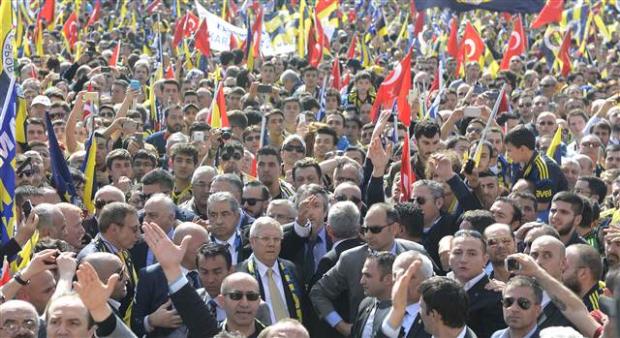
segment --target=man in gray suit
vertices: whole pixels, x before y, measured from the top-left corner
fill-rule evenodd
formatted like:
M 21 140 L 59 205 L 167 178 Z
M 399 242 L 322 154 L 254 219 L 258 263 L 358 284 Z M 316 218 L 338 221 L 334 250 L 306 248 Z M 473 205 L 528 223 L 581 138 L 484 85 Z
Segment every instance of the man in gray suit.
M 364 219 L 364 224 L 361 228 L 366 244 L 343 252 L 335 266 L 326 273 L 312 288 L 310 292 L 310 299 L 320 318 L 326 321 L 333 327 L 345 336 L 350 336 L 352 324 L 344 321 L 341 315 L 335 310 L 334 303 L 341 293 L 348 291 L 349 295 L 348 299 L 350 312 L 349 318 L 355 319 L 359 305 L 364 296 L 363 291 L 359 282 L 361 278 L 363 265 L 370 252 L 387 251 L 395 255 L 411 250 L 415 250 L 426 254 L 424 248 L 419 244 L 409 241 L 394 238 L 400 229 L 399 221 L 399 215 L 394 206 L 386 203 L 376 203 L 371 206 Z

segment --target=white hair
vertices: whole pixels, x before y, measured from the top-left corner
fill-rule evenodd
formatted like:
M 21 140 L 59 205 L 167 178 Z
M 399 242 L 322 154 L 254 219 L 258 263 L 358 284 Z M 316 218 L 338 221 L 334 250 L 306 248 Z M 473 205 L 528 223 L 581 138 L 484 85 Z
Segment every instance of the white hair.
M 539 337 L 542 338 L 584 338 L 584 336 L 571 327 L 566 327 L 556 326 L 554 327 L 548 327 L 540 331 Z
M 283 235 L 282 227 L 278 221 L 273 218 L 266 216 L 262 216 L 264 217 L 260 217 L 254 221 L 250 228 L 250 237 L 257 237 L 262 229 L 266 227 L 271 227 L 275 229 L 279 230 L 280 234 Z

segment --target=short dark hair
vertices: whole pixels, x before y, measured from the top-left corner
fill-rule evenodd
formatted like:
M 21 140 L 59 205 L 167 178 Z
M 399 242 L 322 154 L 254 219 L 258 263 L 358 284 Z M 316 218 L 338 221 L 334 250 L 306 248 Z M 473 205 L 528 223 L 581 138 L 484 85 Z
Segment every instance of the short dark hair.
M 511 286 L 514 287 L 521 287 L 530 288 L 534 295 L 534 300 L 535 304 L 541 304 L 543 296 L 543 292 L 542 288 L 538 282 L 534 278 L 527 276 L 519 275 L 513 277 L 509 279 L 504 290 Z
M 133 156 L 132 163 L 137 159 L 143 159 L 148 160 L 152 163 L 153 167 L 157 167 L 157 157 L 153 153 L 148 151 L 144 149 L 139 149 Z
M 592 278 L 598 281 L 603 277 L 603 263 L 600 255 L 596 249 L 591 246 L 587 244 L 574 244 L 570 246 L 573 250 L 577 250 L 577 268 L 587 268 L 592 273 Z
M 521 207 L 517 201 L 511 198 L 504 196 L 500 196 L 502 197 L 498 197 L 496 201 L 500 201 L 508 204 L 512 206 L 513 212 L 513 218 L 512 216 L 511 222 L 521 222 L 522 218 L 522 212 Z
M 464 220 L 470 223 L 474 229 L 480 233 L 483 233 L 486 228 L 490 225 L 496 223 L 492 213 L 488 210 L 480 209 L 475 210 L 469 210 L 463 213 L 460 218 L 456 223 L 460 225 Z
M 517 191 L 510 193 L 508 197 L 509 197 L 516 200 L 517 198 L 526 199 L 534 203 L 534 208 L 537 209 L 538 202 L 536 198 L 532 193 L 525 191 Z M 520 205 L 521 212 L 523 215 L 522 205 Z
M 556 194 L 552 199 L 552 203 L 558 201 L 565 202 L 571 204 L 571 208 L 575 215 L 582 215 L 584 207 L 584 203 L 582 197 L 577 194 L 573 192 L 563 191 Z
M 536 147 L 536 138 L 533 132 L 529 129 L 523 126 L 517 126 L 511 130 L 505 135 L 504 140 L 504 144 L 510 144 L 518 148 L 524 146 L 533 151 Z
M 261 182 L 257 180 L 245 182 L 244 187 L 256 187 L 261 189 L 261 198 L 266 201 L 270 200 L 271 196 L 269 189 Z
M 435 136 L 440 134 L 441 130 L 439 125 L 436 121 L 424 120 L 417 123 L 414 127 L 414 136 L 417 141 L 423 136 L 427 138 L 432 138 Z
M 576 181 L 585 181 L 588 185 L 589 188 L 593 194 L 597 195 L 597 200 L 599 204 L 603 202 L 607 194 L 607 187 L 604 181 L 598 177 L 592 176 L 580 176 Z
M 444 325 L 453 328 L 460 328 L 464 326 L 466 321 L 469 304 L 469 299 L 467 294 L 461 285 L 456 281 L 447 277 L 440 276 L 436 276 L 423 281 L 419 287 L 420 294 L 426 305 L 426 314 L 428 315 L 432 311 L 436 311 L 441 315 Z
M 147 173 L 142 177 L 141 182 L 144 185 L 149 185 L 159 183 L 159 184 L 168 188 L 171 190 L 174 188 L 174 177 L 167 171 L 161 168 L 156 168 Z
M 174 162 L 175 157 L 178 155 L 183 155 L 191 157 L 195 166 L 196 165 L 198 164 L 198 151 L 195 146 L 189 143 L 176 143 L 171 149 L 171 158 Z
M 110 170 L 114 161 L 117 160 L 125 160 L 131 163 L 132 159 L 131 155 L 128 150 L 124 149 L 114 149 L 107 155 L 105 160 L 107 169 Z
M 381 252 L 377 252 L 369 254 L 366 259 L 368 261 L 375 261 L 379 270 L 381 273 L 381 278 L 392 275 L 392 267 L 395 259 L 395 255 L 386 251 Z
M 322 177 L 322 171 L 318 162 L 313 158 L 307 157 L 300 160 L 296 161 L 292 170 L 292 176 L 294 181 L 295 179 L 297 170 L 302 168 L 313 167 L 316 171 L 319 178 L 320 180 Z
M 258 162 L 258 156 L 274 156 L 276 157 L 279 164 L 282 164 L 282 159 L 279 151 L 275 148 L 271 146 L 264 146 L 257 151 L 256 158 Z
M 202 245 L 199 249 L 196 258 L 196 264 L 197 266 L 199 261 L 200 257 L 207 258 L 214 258 L 218 256 L 222 256 L 226 262 L 226 266 L 229 270 L 232 266 L 232 259 L 231 255 L 229 251 L 225 245 L 213 242 L 209 242 Z
M 423 233 L 424 223 L 424 215 L 422 209 L 418 208 L 414 204 L 410 202 L 404 203 L 399 203 L 395 205 L 395 208 L 398 212 L 399 216 L 399 224 L 405 227 L 405 229 L 408 235 L 415 238 L 421 238 Z
M 122 202 L 114 202 L 105 205 L 101 211 L 98 220 L 98 227 L 100 232 L 103 233 L 107 232 L 112 223 L 115 223 L 124 226 L 124 223 L 126 216 L 132 213 L 137 213 L 136 209 L 132 205 Z
M 249 124 L 247 116 L 242 111 L 238 110 L 234 110 L 228 113 L 228 119 L 231 127 L 238 127 L 242 129 L 243 129 L 247 128 L 248 124 Z
M 483 252 L 485 254 L 487 250 L 486 246 L 486 242 L 484 239 L 483 235 L 479 232 L 475 230 L 462 229 L 460 230 L 459 230 L 454 234 L 453 239 L 454 240 L 458 238 L 472 238 L 476 239 L 480 241 Z
M 328 126 L 324 125 L 325 126 L 320 126 L 316 131 L 316 135 L 323 134 L 327 134 L 333 137 L 333 144 L 336 145 L 338 144 L 338 139 L 337 132 L 332 128 Z

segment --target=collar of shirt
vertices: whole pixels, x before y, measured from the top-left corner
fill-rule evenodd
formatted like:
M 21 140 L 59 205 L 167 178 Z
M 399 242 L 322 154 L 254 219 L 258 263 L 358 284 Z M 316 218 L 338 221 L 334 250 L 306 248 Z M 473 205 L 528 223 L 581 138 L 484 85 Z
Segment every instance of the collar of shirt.
M 257 259 L 257 258 L 253 256 L 252 258 L 253 258 L 256 264 L 256 267 L 258 271 L 261 278 L 267 278 L 267 271 L 270 267 L 273 271 L 273 274 L 274 278 L 280 278 L 280 272 L 278 266 L 278 261 L 276 260 L 273 265 L 273 266 L 269 267 L 264 264 Z
M 229 244 L 230 249 L 236 251 L 237 248 L 236 247 L 235 242 L 238 235 L 238 234 L 236 231 L 232 236 L 225 241 L 222 241 L 214 237 L 215 242 L 219 244 Z
M 397 255 L 396 250 L 396 241 L 394 241 L 392 246 L 390 250 L 390 253 Z M 380 251 L 376 250 L 375 250 L 371 248 L 366 243 L 369 254 L 370 253 L 376 253 Z
M 119 307 L 120 309 L 121 303 L 111 298 L 108 301 L 110 305 L 111 306 L 118 311 Z
M 549 304 L 551 300 L 547 292 L 543 290 L 543 294 L 541 303 L 541 307 L 544 309 L 547 305 L 548 304 Z
M 467 330 L 467 326 L 464 326 L 460 332 L 456 337 L 457 338 L 464 338 L 466 336 Z M 432 338 L 437 338 L 434 336 L 434 335 L 430 337 Z
M 117 247 L 112 244 L 109 240 L 107 240 L 103 234 L 99 233 L 99 235 L 101 239 L 111 252 L 111 253 L 116 254 L 120 251 Z
M 463 287 L 467 292 L 470 289 L 484 277 L 486 276 L 485 270 L 484 272 L 483 270 L 480 274 L 468 281 L 469 282 L 464 283 Z
M 443 218 L 443 214 L 440 214 L 439 217 L 438 217 L 435 219 L 430 227 L 426 228 L 423 229 L 423 234 L 428 234 L 437 224 Z

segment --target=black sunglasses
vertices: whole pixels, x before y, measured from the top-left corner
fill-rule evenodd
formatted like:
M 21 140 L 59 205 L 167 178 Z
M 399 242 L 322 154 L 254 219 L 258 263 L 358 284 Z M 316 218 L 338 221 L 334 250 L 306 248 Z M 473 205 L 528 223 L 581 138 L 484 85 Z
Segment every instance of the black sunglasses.
M 300 153 L 304 153 L 305 151 L 304 147 L 302 146 L 289 145 L 291 144 L 287 145 L 286 144 L 283 148 L 284 151 L 288 151 L 290 152 L 294 151 Z
M 260 140 L 260 135 L 257 135 L 253 136 L 247 136 L 245 139 L 246 143 L 247 142 L 257 141 Z
M 233 292 L 226 293 L 226 297 L 227 295 L 231 300 L 238 301 L 242 299 L 244 295 L 248 301 L 256 301 L 260 299 L 260 295 L 259 293 L 250 291 L 246 292 L 237 291 L 233 291 Z
M 223 161 L 227 161 L 231 160 L 231 158 L 235 160 L 239 160 L 243 157 L 242 156 L 240 153 L 234 152 L 236 153 L 226 153 L 222 155 L 222 159 Z
M 246 203 L 250 206 L 254 206 L 259 202 L 265 201 L 263 199 L 251 198 L 242 198 L 242 204 L 246 204 Z
M 335 197 L 335 200 L 340 202 L 343 201 L 350 201 L 354 203 L 355 204 L 359 204 L 361 201 L 361 199 L 357 197 L 353 196 L 352 197 L 348 197 L 344 195 L 340 195 Z
M 369 231 L 373 234 L 378 234 L 380 233 L 386 228 L 390 225 L 393 223 L 391 223 L 384 226 L 362 226 L 360 229 L 361 233 L 364 234 L 368 232 Z
M 24 177 L 30 177 L 35 174 L 33 170 L 24 170 L 20 172 L 19 171 L 18 176 L 20 179 Z
M 528 299 L 522 297 L 518 297 L 520 298 L 516 299 L 517 304 L 520 308 L 524 310 L 528 310 L 532 305 L 532 302 Z M 505 308 L 509 308 L 515 303 L 515 299 L 511 297 L 505 297 L 507 298 L 503 298 L 502 303 Z
M 415 202 L 419 205 L 420 205 L 420 206 L 425 204 L 426 203 L 426 199 L 423 197 L 414 197 L 413 200 Z

